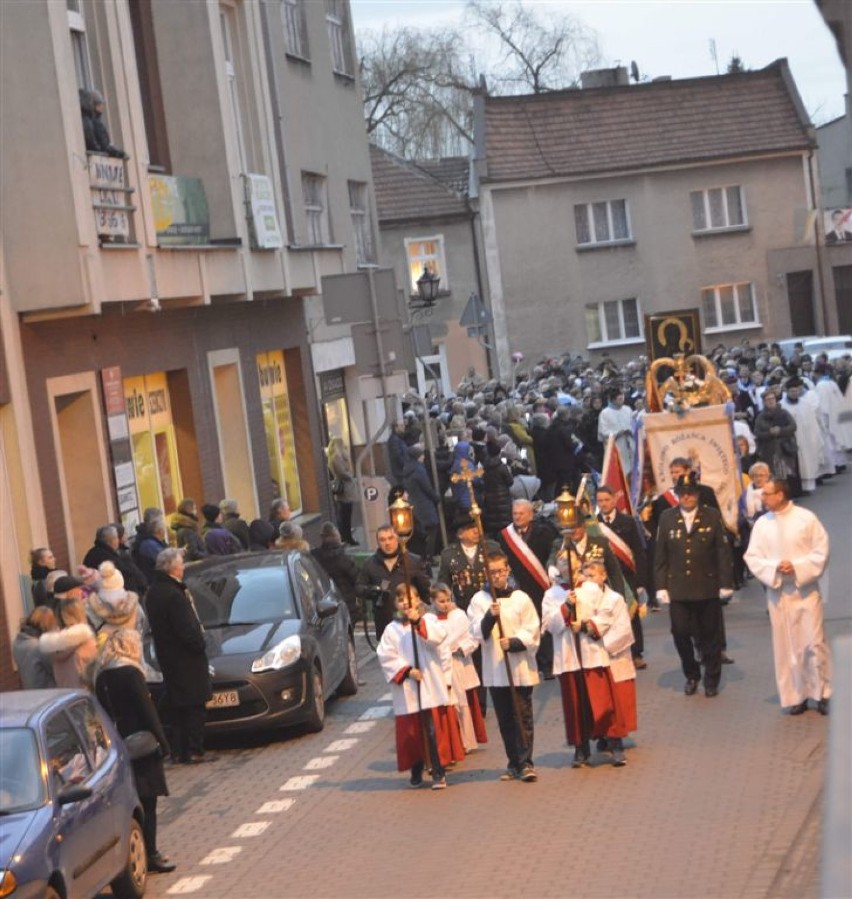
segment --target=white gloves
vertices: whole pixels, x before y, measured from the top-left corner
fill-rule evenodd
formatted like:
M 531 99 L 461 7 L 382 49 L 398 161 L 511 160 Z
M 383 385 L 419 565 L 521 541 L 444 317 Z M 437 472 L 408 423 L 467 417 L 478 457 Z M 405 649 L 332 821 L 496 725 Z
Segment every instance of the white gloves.
M 670 605 L 670 598 L 667 590 L 663 589 L 661 590 L 657 590 L 656 595 L 657 601 L 662 605 Z

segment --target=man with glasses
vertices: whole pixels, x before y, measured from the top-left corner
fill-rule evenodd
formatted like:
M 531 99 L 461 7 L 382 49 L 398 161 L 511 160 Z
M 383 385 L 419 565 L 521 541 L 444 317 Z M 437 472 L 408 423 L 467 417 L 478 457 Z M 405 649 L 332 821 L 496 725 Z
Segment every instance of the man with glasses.
M 790 707 L 790 715 L 801 715 L 808 709 L 808 699 L 813 699 L 820 714 L 827 715 L 831 690 L 830 656 L 823 629 L 823 612 L 819 581 L 827 566 L 829 555 L 829 538 L 823 526 L 812 512 L 792 503 L 790 485 L 782 479 L 769 479 L 763 487 L 762 498 L 767 512 L 755 522 L 745 560 L 752 572 L 765 585 L 773 643 L 776 682 L 782 706 Z
M 529 596 L 522 591 L 508 586 L 510 571 L 507 556 L 495 553 L 486 560 L 488 578 L 493 594 L 486 589 L 474 594 L 467 612 L 473 636 L 482 644 L 482 678 L 491 695 L 508 761 L 507 771 L 500 778 L 506 781 L 519 779 L 525 782 L 534 782 L 538 779 L 532 760 L 534 728 L 532 705 L 532 688 L 540 682 L 535 657 L 540 639 L 540 623 L 538 614 Z

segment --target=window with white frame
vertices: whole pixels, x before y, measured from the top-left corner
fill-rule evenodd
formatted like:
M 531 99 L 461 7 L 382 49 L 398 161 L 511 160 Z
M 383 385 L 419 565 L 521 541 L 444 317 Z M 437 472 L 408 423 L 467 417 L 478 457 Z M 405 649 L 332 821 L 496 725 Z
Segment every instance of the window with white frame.
M 628 298 L 585 305 L 586 323 L 588 342 L 590 346 L 604 344 L 637 342 L 643 339 L 640 315 L 637 298 Z
M 309 59 L 309 52 L 306 17 L 304 4 L 304 0 L 281 0 L 281 13 L 285 36 L 286 52 L 290 54 L 305 60 Z
M 302 172 L 302 189 L 307 231 L 307 241 L 310 246 L 321 246 L 330 244 L 330 233 L 326 183 L 326 178 L 322 175 L 306 172 Z
M 85 23 L 79 0 L 66 0 L 68 25 L 70 34 L 78 88 L 83 89 L 92 89 L 91 69 L 87 44 Z
M 574 205 L 576 237 L 578 245 L 589 245 L 611 243 L 631 240 L 626 200 L 621 199 Z
M 703 288 L 701 292 L 705 326 L 705 330 L 718 330 L 743 326 L 759 326 L 753 282 L 741 282 L 736 283 L 716 285 Z
M 349 29 L 348 5 L 346 0 L 326 0 L 326 20 L 334 73 L 354 77 L 354 64 Z
M 449 290 L 444 251 L 444 239 L 442 234 L 428 237 L 405 239 L 405 245 L 409 278 L 409 291 L 413 295 L 418 294 L 417 281 L 424 274 L 424 269 L 441 279 L 439 290 L 444 292 Z
M 348 186 L 350 213 L 353 229 L 355 242 L 356 260 L 358 265 L 374 262 L 373 239 L 371 221 L 369 213 L 369 205 L 367 184 L 365 182 L 349 181 Z
M 740 185 L 725 186 L 690 192 L 693 226 L 693 231 L 698 232 L 743 227 L 747 224 L 743 191 Z

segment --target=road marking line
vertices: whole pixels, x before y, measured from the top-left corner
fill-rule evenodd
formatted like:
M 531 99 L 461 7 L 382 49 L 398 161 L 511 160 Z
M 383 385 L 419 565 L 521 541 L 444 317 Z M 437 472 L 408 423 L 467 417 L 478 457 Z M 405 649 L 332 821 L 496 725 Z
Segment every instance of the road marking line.
M 291 777 L 284 785 L 280 787 L 280 791 L 296 791 L 303 790 L 315 783 L 319 779 L 319 775 L 304 775 L 300 776 Z
M 359 742 L 357 738 L 350 739 L 343 739 L 335 741 L 327 747 L 323 751 L 327 753 L 342 752 L 350 749 Z
M 392 706 L 374 706 L 369 708 L 360 716 L 358 720 L 361 721 L 382 718 L 386 717 L 392 714 L 393 710 Z
M 201 889 L 208 881 L 212 879 L 212 875 L 201 875 L 182 878 L 167 890 L 167 894 L 172 895 L 193 893 Z
M 236 855 L 242 851 L 242 846 L 231 846 L 227 847 L 219 847 L 208 854 L 200 863 L 202 865 L 223 864 L 232 861 Z
M 393 696 L 392 692 L 388 692 L 379 697 L 377 701 L 380 702 L 392 702 Z
M 359 721 L 352 724 L 345 729 L 344 734 L 363 734 L 372 730 L 376 723 L 375 721 Z
M 314 758 L 308 761 L 308 763 L 304 766 L 304 770 L 320 770 L 331 767 L 338 759 L 340 757 L 336 755 L 328 755 Z
M 248 822 L 241 825 L 231 834 L 232 838 L 244 838 L 258 836 L 262 834 L 267 829 L 271 822 L 267 821 L 260 821 L 258 822 Z
M 274 814 L 286 811 L 295 803 L 295 799 L 274 800 L 266 802 L 256 811 L 256 814 Z

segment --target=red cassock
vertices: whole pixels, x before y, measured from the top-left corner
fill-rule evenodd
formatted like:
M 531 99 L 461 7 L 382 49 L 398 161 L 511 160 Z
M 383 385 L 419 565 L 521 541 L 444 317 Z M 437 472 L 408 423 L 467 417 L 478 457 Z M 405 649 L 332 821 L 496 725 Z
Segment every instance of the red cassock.
M 451 763 L 462 761 L 465 756 L 456 711 L 453 707 L 441 706 L 422 711 L 424 715 L 431 714 L 434 726 L 437 747 L 440 764 L 445 767 Z M 397 761 L 399 771 L 409 771 L 417 762 L 424 762 L 424 736 L 420 712 L 395 716 Z

